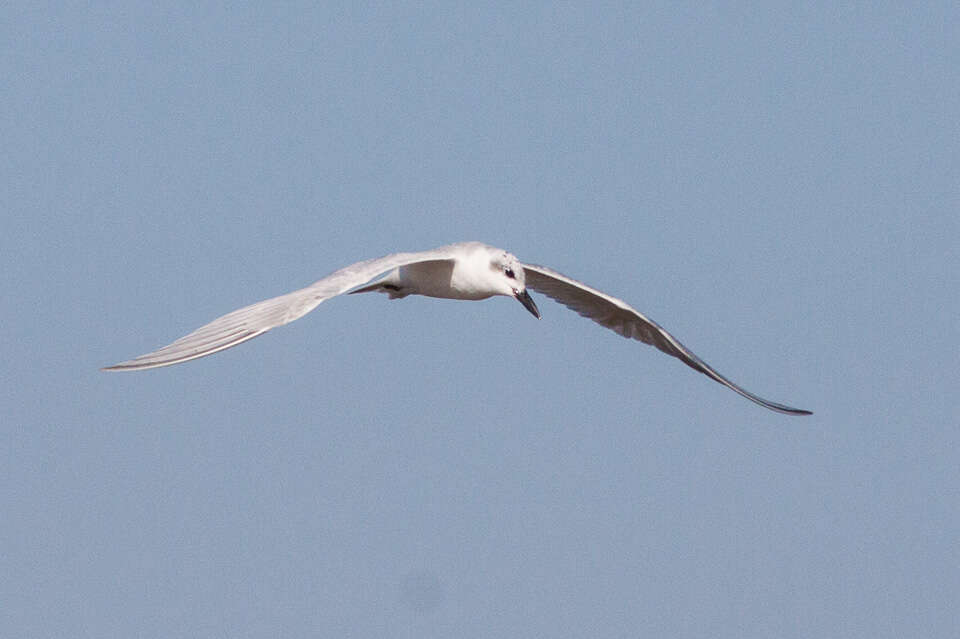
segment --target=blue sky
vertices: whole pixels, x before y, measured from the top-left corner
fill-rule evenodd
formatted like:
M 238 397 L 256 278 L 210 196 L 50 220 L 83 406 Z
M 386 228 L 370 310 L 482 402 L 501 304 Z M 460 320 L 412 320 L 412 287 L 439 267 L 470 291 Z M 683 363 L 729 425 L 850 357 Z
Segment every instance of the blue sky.
M 953 637 L 960 633 L 960 450 L 958 357 L 960 198 L 960 10 L 944 4 L 592 5 L 356 4 L 218 5 L 102 3 L 93 7 L 21 4 L 0 9 L 0 67 L 5 85 L 0 113 L 0 282 L 4 291 L 0 407 L 0 635 L 25 637 L 514 637 L 518 636 Z M 660 323 L 722 373 L 763 397 L 816 411 L 802 420 L 766 411 L 649 347 L 624 340 L 539 295 L 542 322 L 505 297 L 478 303 L 359 296 L 332 300 L 300 321 L 210 358 L 152 372 L 107 375 L 97 368 L 152 350 L 234 308 L 297 288 L 356 260 L 463 240 L 487 241 L 620 296 Z

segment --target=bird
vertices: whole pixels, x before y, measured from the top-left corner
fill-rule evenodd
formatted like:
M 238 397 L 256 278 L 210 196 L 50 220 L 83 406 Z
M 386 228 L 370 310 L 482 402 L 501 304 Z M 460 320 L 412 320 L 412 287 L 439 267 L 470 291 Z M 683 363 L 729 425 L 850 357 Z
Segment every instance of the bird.
M 795 408 L 761 398 L 724 377 L 658 324 L 623 301 L 545 266 L 524 263 L 507 251 L 478 242 L 460 242 L 425 251 L 396 253 L 355 263 L 340 269 L 304 288 L 238 309 L 216 319 L 162 348 L 101 369 L 107 371 L 134 371 L 169 366 L 209 355 L 240 344 L 303 316 L 328 299 L 344 294 L 384 293 L 392 300 L 414 295 L 460 300 L 481 300 L 500 295 L 516 298 L 538 320 L 541 314 L 528 289 L 541 293 L 619 335 L 651 345 L 750 400 L 770 410 L 789 415 L 811 415 L 811 411 Z

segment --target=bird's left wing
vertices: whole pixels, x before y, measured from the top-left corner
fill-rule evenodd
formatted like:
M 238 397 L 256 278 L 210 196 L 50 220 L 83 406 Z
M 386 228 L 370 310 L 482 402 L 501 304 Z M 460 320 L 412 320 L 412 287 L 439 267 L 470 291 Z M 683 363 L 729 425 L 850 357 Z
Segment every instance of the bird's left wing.
M 524 264 L 526 286 L 550 297 L 581 315 L 625 337 L 635 339 L 654 346 L 663 352 L 679 359 L 692 368 L 708 376 L 754 402 L 771 410 L 792 415 L 808 415 L 810 411 L 794 408 L 764 399 L 748 391 L 727 379 L 707 364 L 664 329 L 625 302 L 546 267 L 532 264 Z
M 359 262 L 340 269 L 304 288 L 241 308 L 220 317 L 168 345 L 147 354 L 101 369 L 109 371 L 140 370 L 171 365 L 206 356 L 237 345 L 260 335 L 271 329 L 298 319 L 318 306 L 322 302 L 359 286 L 394 268 L 418 262 L 453 259 L 455 244 L 427 251 L 394 254 Z

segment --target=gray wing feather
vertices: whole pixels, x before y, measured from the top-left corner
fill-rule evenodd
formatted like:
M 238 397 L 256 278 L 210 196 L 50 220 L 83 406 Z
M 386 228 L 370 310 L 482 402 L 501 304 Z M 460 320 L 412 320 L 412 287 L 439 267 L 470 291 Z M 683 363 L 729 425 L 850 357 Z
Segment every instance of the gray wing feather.
M 451 259 L 456 244 L 427 251 L 395 254 L 356 263 L 338 270 L 304 288 L 241 308 L 220 317 L 168 345 L 157 350 L 102 369 L 110 371 L 139 370 L 176 364 L 215 353 L 254 338 L 274 328 L 298 319 L 315 308 L 324 301 L 362 285 L 391 269 L 421 261 Z
M 532 264 L 523 264 L 527 287 L 546 295 L 589 319 L 623 336 L 649 344 L 667 354 L 677 358 L 692 368 L 706 375 L 750 400 L 771 410 L 792 415 L 808 415 L 810 411 L 790 407 L 761 398 L 730 381 L 707 364 L 663 328 L 623 301 L 546 267 Z

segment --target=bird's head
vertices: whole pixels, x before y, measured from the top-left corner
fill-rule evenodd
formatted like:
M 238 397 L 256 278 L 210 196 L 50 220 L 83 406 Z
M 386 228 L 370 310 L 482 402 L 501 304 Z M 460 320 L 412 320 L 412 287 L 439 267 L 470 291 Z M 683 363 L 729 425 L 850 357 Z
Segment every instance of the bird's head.
M 491 257 L 490 268 L 496 274 L 494 279 L 498 288 L 498 294 L 515 297 L 531 314 L 540 319 L 541 315 L 535 303 L 527 291 L 525 283 L 525 273 L 522 263 L 512 254 L 505 252 L 498 252 Z

